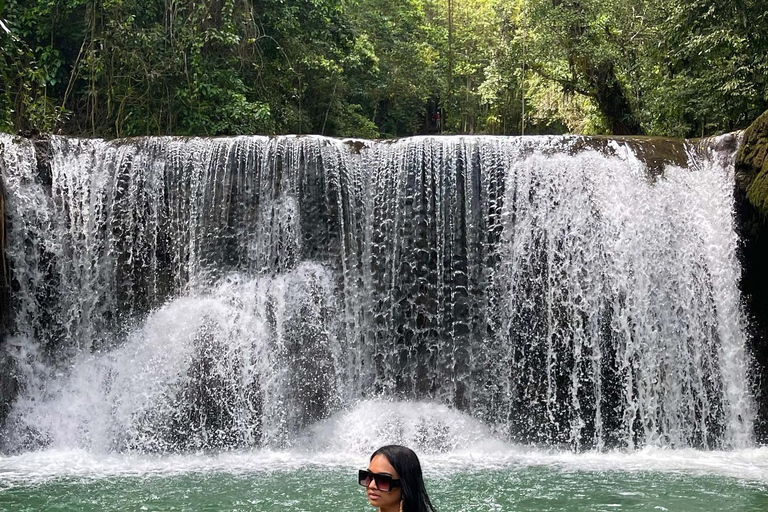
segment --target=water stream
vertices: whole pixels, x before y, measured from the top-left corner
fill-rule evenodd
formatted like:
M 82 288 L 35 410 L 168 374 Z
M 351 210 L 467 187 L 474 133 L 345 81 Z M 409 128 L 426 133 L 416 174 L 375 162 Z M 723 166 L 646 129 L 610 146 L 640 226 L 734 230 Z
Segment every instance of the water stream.
M 713 473 L 764 483 L 768 464 L 761 449 L 753 448 L 754 403 L 750 393 L 746 327 L 741 311 L 733 211 L 733 145 L 553 137 L 425 137 L 379 142 L 312 137 L 146 138 L 109 141 L 52 136 L 49 145 L 49 175 L 40 172 L 32 143 L 2 134 L 0 158 L 6 201 L 6 254 L 12 270 L 12 310 L 1 352 L 18 390 L 0 436 L 0 479 L 10 486 L 77 475 L 77 459 L 104 478 L 118 477 L 107 466 L 147 475 L 171 466 L 232 473 L 258 459 L 276 471 L 302 468 L 307 456 L 339 468 L 353 467 L 381 442 L 404 442 L 420 450 L 438 471 L 455 463 L 504 478 L 509 467 L 538 466 L 588 472 L 612 463 L 629 471 L 638 453 L 661 458 L 640 471 L 671 471 L 714 456 Z M 71 460 L 70 472 L 54 470 L 60 457 Z M 651 159 L 651 151 L 674 157 Z

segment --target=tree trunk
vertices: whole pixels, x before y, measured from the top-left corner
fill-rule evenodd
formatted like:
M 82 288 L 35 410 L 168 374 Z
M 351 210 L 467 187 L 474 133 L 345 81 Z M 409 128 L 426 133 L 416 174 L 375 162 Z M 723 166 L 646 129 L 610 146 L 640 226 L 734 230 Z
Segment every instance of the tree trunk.
M 595 97 L 601 112 L 606 119 L 613 135 L 640 135 L 644 132 L 633 113 L 631 105 L 616 77 L 613 63 L 603 63 L 596 68 L 587 70 L 592 87 L 596 92 Z

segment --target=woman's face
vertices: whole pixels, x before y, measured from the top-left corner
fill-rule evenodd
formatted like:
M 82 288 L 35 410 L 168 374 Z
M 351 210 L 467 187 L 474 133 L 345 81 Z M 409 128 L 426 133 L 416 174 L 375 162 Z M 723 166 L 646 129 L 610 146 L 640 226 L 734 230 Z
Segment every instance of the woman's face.
M 399 510 L 401 498 L 401 487 L 396 487 L 389 491 L 381 491 L 376 489 L 374 480 L 372 481 L 366 489 L 367 496 L 371 505 L 379 508 L 383 511 L 392 510 Z M 395 469 L 384 455 L 378 453 L 370 462 L 368 470 L 373 473 L 380 473 L 389 475 L 394 479 L 401 478 Z

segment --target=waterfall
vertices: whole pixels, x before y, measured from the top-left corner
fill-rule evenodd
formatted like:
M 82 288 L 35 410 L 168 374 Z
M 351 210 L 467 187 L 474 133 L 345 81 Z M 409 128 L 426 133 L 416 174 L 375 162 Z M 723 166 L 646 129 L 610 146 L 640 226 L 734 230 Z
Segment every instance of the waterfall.
M 303 431 L 337 411 L 369 399 L 415 400 L 458 408 L 511 442 L 590 448 L 653 446 L 738 447 L 750 444 L 754 411 L 747 375 L 750 363 L 740 303 L 733 210 L 733 150 L 678 141 L 650 143 L 576 137 L 425 137 L 379 142 L 316 137 L 146 138 L 109 141 L 52 136 L 49 143 L 50 177 L 40 173 L 32 144 L 3 135 L 2 170 L 6 193 L 8 258 L 13 270 L 13 310 L 2 349 L 14 372 L 18 393 L 7 419 L 1 448 L 12 452 L 38 446 L 78 446 L 96 450 L 174 451 L 291 446 Z

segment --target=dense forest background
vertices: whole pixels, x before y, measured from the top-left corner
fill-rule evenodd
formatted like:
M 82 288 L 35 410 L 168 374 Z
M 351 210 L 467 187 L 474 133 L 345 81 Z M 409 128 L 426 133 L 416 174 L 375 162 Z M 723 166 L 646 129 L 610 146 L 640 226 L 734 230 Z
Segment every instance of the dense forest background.
M 692 137 L 744 128 L 768 106 L 768 9 L 762 0 L 0 0 L 0 130 L 62 133 L 114 137 L 151 134 L 189 134 L 316 133 L 334 136 L 392 137 L 435 132 L 506 134 L 537 133 L 638 134 Z

